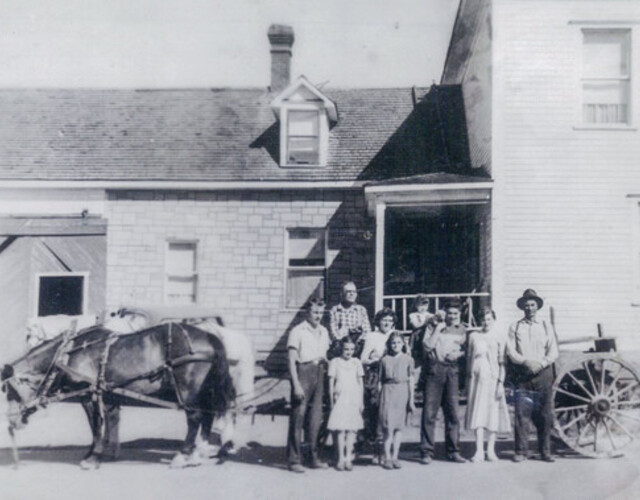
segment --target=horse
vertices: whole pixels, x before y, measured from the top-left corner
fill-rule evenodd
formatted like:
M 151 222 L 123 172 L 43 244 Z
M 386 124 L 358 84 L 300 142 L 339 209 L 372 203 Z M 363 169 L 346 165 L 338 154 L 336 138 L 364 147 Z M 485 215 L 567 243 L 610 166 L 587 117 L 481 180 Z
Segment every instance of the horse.
M 130 334 L 117 334 L 101 326 L 90 327 L 71 337 L 63 334 L 32 349 L 24 356 L 3 368 L 1 377 L 3 390 L 7 392 L 9 403 L 10 432 L 24 424 L 39 405 L 62 400 L 75 400 L 81 402 L 87 414 L 93 437 L 91 448 L 81 463 L 82 468 L 98 468 L 103 459 L 117 456 L 117 433 L 120 404 L 135 404 L 181 408 L 186 412 L 188 431 L 178 457 L 194 455 L 196 435 L 203 421 L 218 413 L 224 414 L 235 396 L 224 345 L 218 338 L 190 325 L 173 323 L 164 323 Z

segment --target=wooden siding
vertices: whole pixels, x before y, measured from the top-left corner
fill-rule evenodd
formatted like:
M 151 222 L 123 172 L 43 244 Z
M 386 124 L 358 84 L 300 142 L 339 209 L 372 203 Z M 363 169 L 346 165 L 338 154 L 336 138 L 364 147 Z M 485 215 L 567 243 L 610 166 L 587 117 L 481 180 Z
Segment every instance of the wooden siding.
M 623 348 L 640 346 L 639 309 L 631 305 L 637 300 L 637 250 L 634 246 L 637 204 L 628 196 L 640 194 L 640 136 L 636 128 L 640 123 L 640 25 L 640 3 L 624 1 L 591 1 L 495 0 L 493 6 L 494 114 L 493 141 L 494 145 L 493 174 L 495 182 L 495 234 L 494 276 L 501 289 L 499 307 L 513 320 L 517 314 L 514 303 L 525 287 L 534 287 L 556 310 L 560 338 L 596 334 L 596 322 L 603 323 L 606 334 L 620 336 Z M 628 26 L 632 31 L 632 62 L 633 88 L 632 127 L 622 130 L 587 130 L 577 127 L 581 49 L 580 29 L 585 21 L 620 27 Z

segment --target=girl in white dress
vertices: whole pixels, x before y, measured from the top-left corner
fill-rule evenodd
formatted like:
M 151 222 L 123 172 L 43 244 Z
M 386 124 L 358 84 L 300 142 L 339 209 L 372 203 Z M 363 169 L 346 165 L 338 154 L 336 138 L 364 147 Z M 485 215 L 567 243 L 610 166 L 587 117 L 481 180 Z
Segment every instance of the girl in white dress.
M 363 428 L 363 368 L 359 359 L 353 357 L 355 349 L 355 343 L 347 336 L 340 340 L 341 348 L 341 356 L 330 360 L 328 372 L 329 380 L 329 393 L 331 405 L 331 411 L 328 422 L 327 428 L 335 432 L 338 455 L 337 470 L 352 470 L 353 450 L 357 431 Z
M 465 425 L 467 429 L 474 430 L 476 435 L 476 454 L 471 458 L 472 462 L 481 462 L 485 460 L 484 445 L 485 429 L 488 437 L 486 456 L 489 461 L 498 460 L 495 450 L 496 433 L 505 433 L 510 432 L 510 421 L 504 391 L 504 379 L 505 375 L 504 356 L 506 337 L 495 324 L 496 317 L 495 312 L 488 308 L 483 310 L 483 328 L 479 331 L 473 332 L 470 336 L 467 355 L 467 372 L 468 376 L 467 385 L 469 391 Z

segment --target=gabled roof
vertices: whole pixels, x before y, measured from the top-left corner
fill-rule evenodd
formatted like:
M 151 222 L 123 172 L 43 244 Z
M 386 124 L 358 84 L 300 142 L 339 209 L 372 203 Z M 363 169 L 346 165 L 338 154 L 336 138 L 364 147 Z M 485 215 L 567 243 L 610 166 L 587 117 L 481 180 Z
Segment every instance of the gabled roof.
M 335 103 L 331 100 L 312 84 L 308 80 L 303 74 L 272 100 L 271 106 L 278 115 L 282 105 L 297 94 L 304 93 L 315 98 L 315 100 L 322 102 L 324 108 L 327 112 L 330 121 L 334 123 L 338 122 L 338 113 Z
M 462 93 L 458 86 L 442 86 L 429 89 L 322 89 L 322 93 L 339 107 L 340 121 L 330 130 L 328 166 L 319 168 L 279 168 L 279 127 L 270 107 L 273 96 L 261 89 L 137 90 L 0 90 L 0 180 L 183 181 L 346 181 L 386 179 L 442 171 L 464 172 L 470 168 Z

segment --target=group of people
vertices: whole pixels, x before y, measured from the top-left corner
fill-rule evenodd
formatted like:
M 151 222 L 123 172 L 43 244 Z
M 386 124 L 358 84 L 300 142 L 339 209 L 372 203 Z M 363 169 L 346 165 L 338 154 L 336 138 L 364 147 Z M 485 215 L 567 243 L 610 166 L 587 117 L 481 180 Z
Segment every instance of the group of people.
M 438 412 L 442 407 L 444 417 L 446 459 L 455 463 L 468 462 L 460 453 L 459 406 L 461 374 L 466 374 L 467 407 L 464 422 L 466 428 L 475 431 L 476 451 L 470 460 L 474 462 L 499 460 L 495 450 L 496 434 L 512 432 L 504 388 L 507 376 L 514 390 L 514 413 L 515 463 L 528 459 L 529 424 L 531 420 L 537 429 L 540 460 L 554 462 L 551 448 L 553 364 L 559 354 L 554 329 L 537 315 L 545 301 L 530 288 L 516 302 L 524 317 L 506 329 L 497 325 L 495 312 L 489 308 L 482 310 L 482 327 L 473 329 L 462 323 L 460 299 L 449 299 L 441 312 L 429 313 L 429 297 L 421 294 L 415 298 L 415 311 L 409 317 L 413 332 L 409 342 L 396 329 L 396 314 L 386 307 L 375 314 L 372 330 L 366 309 L 357 303 L 357 287 L 352 281 L 342 285 L 341 302 L 329 310 L 329 329 L 322 325 L 326 306 L 321 299 L 312 299 L 308 305 L 305 319 L 290 331 L 287 344 L 289 369 L 292 385 L 291 410 L 287 447 L 288 468 L 294 472 L 304 472 L 301 447 L 303 426 L 310 453 L 308 465 L 312 468 L 328 468 L 318 455 L 318 436 L 323 420 L 323 402 L 327 386 L 330 411 L 326 428 L 333 433 L 337 453 L 336 470 L 352 470 L 356 443 L 383 441 L 384 449 L 383 468 L 390 470 L 402 468 L 398 456 L 402 440 L 402 433 L 415 409 L 414 393 L 423 394 L 420 446 L 420 464 L 430 465 L 435 453 L 435 430 Z

